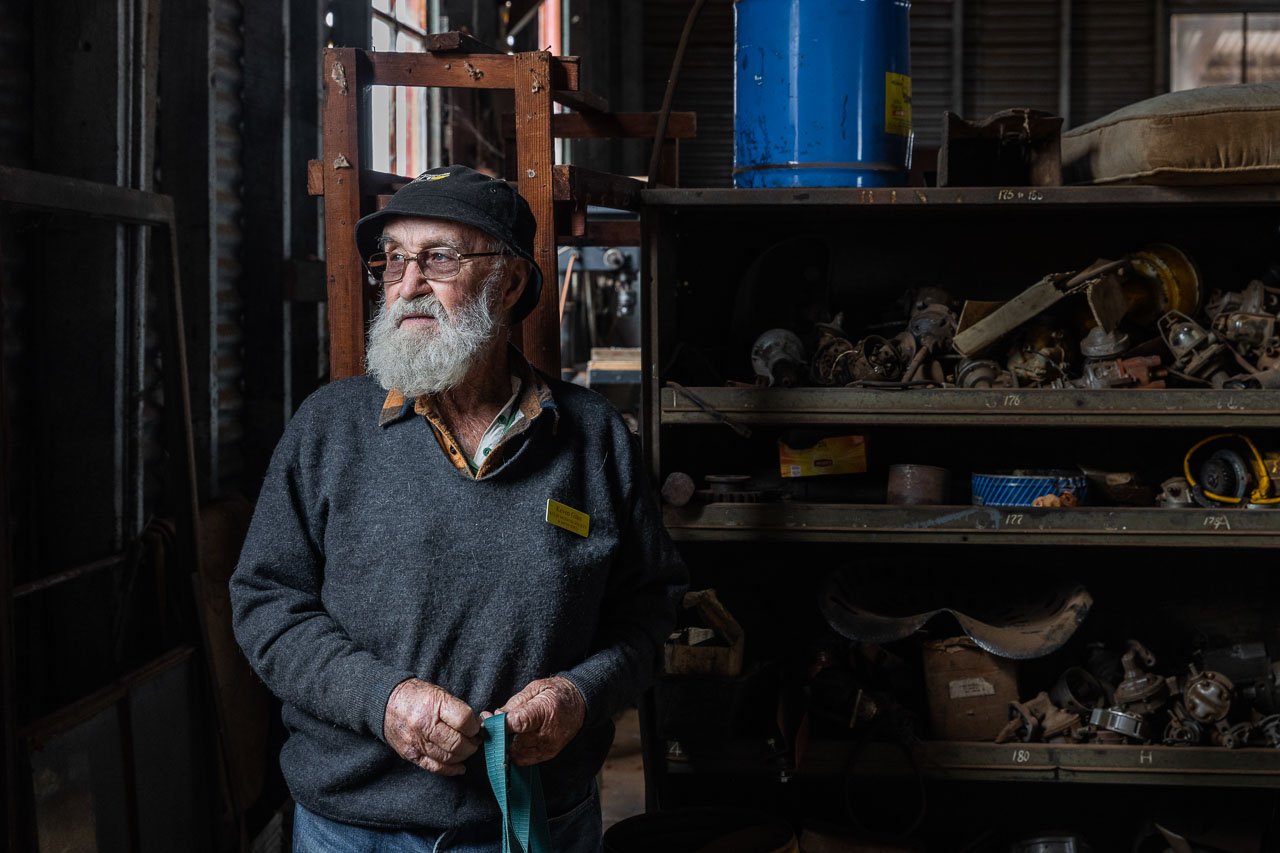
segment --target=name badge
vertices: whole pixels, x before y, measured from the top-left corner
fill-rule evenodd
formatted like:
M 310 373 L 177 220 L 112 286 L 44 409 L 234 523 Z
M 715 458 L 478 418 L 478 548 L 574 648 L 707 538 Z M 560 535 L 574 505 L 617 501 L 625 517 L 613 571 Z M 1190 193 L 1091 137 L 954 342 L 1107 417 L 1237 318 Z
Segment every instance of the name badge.
M 571 532 L 584 538 L 588 536 L 590 521 L 589 515 L 552 499 L 548 499 L 546 509 L 546 522 L 550 524 Z

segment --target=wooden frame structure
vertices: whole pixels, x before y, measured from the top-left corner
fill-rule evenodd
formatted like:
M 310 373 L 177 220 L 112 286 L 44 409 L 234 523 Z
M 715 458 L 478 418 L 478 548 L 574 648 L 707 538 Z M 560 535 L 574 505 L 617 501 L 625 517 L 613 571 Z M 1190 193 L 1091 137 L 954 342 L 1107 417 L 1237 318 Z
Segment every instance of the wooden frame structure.
M 652 137 L 657 133 L 657 113 L 609 114 L 605 101 L 580 89 L 579 58 L 540 51 L 503 54 L 462 33 L 439 33 L 428 37 L 426 53 L 386 53 L 347 48 L 325 49 L 321 69 L 324 92 L 323 159 L 309 163 L 308 182 L 310 193 L 324 197 L 331 380 L 362 373 L 368 316 L 366 275 L 353 238 L 356 221 L 411 178 L 365 170 L 360 146 L 364 88 L 374 85 L 512 90 L 516 112 L 509 122 L 516 144 L 516 156 L 508 159 L 508 174 L 529 203 L 538 224 L 534 255 L 546 282 L 537 307 L 513 335 L 535 367 L 554 377 L 559 375 L 559 338 L 557 246 L 559 234 L 565 243 L 639 244 L 639 227 L 622 232 L 611 226 L 594 233 L 586 215 L 589 204 L 638 211 L 642 181 L 554 163 L 553 138 Z M 693 137 L 697 127 L 693 113 L 674 113 L 664 137 L 664 179 L 675 183 L 678 139 Z M 571 114 L 553 112 L 555 102 L 578 111 Z

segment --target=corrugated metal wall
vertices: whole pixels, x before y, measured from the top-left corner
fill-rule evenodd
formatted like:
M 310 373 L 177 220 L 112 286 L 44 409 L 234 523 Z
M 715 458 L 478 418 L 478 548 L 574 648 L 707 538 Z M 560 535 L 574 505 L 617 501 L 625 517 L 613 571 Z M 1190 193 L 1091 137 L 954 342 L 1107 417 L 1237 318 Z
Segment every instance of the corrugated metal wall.
M 967 118 L 980 118 L 1012 107 L 1030 107 L 1058 113 L 1060 105 L 1062 6 L 1060 0 L 913 0 L 911 11 L 913 111 L 916 147 L 939 145 L 943 112 L 956 106 L 953 50 L 955 4 L 962 3 L 963 55 L 961 113 Z M 1072 19 L 1069 126 L 1082 124 L 1119 107 L 1155 95 L 1157 50 L 1157 0 L 1073 0 Z M 686 57 L 673 108 L 698 111 L 698 139 L 682 146 L 682 183 L 689 186 L 731 186 L 732 159 L 733 5 L 729 0 L 710 0 L 703 11 Z M 690 5 L 689 0 L 653 0 L 644 4 L 644 106 L 651 111 L 660 108 L 672 57 Z
M 210 487 L 222 492 L 238 489 L 243 460 L 242 451 L 244 399 L 241 386 L 243 374 L 243 307 L 239 290 L 243 273 L 241 261 L 242 235 L 241 225 L 242 147 L 240 127 L 243 39 L 241 31 L 242 6 L 239 0 L 214 0 L 210 34 L 212 84 L 209 110 L 213 142 L 210 170 L 211 203 L 210 288 L 214 349 L 210 388 L 212 413 Z

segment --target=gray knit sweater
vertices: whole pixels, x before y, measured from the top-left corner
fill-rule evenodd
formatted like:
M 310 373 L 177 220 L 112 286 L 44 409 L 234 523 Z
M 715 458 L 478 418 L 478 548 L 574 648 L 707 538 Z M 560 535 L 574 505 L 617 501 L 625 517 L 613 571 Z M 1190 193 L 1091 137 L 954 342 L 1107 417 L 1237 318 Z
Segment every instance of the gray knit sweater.
M 283 701 L 288 738 L 279 760 L 294 798 L 309 809 L 336 820 L 371 827 L 444 829 L 494 821 L 498 815 L 478 752 L 460 778 L 439 777 L 404 761 L 383 741 L 384 708 L 395 685 L 413 676 L 438 684 L 479 711 L 495 709 L 534 679 L 562 673 L 580 689 L 588 707 L 585 727 L 560 755 L 541 766 L 550 815 L 567 809 L 585 797 L 612 740 L 611 716 L 632 701 L 649 681 L 687 576 L 664 528 L 635 441 L 611 406 L 597 393 L 552 381 L 554 404 L 542 411 L 500 467 L 480 480 L 470 479 L 447 459 L 422 416 L 378 426 L 385 392 L 367 376 L 334 382 L 313 394 L 293 417 L 275 452 L 231 586 L 234 632 L 254 670 Z M 590 532 L 586 539 L 544 521 L 548 497 L 590 515 Z

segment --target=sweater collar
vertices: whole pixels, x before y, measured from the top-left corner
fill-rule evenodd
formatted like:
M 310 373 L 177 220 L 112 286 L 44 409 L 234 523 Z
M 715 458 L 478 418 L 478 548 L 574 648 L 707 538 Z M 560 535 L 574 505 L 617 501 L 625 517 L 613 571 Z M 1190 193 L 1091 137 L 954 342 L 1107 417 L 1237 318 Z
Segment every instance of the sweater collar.
M 524 416 L 530 423 L 544 411 L 550 411 L 554 423 L 558 423 L 559 414 L 548 383 L 543 375 L 533 367 L 519 350 L 509 344 L 508 351 L 512 372 L 522 380 L 522 390 L 519 407 Z M 419 402 L 416 398 L 407 396 L 394 387 L 388 393 L 380 410 L 378 422 L 382 428 L 407 418 L 419 409 L 430 407 L 430 397 Z

